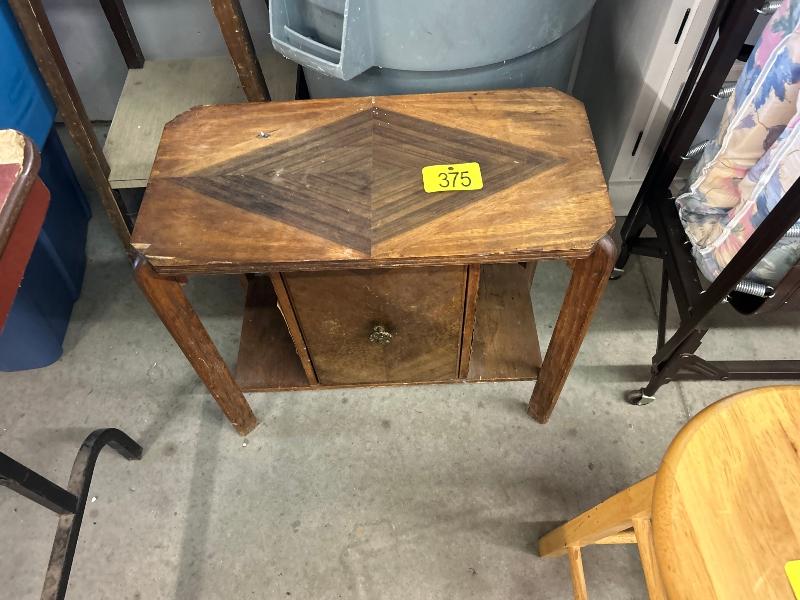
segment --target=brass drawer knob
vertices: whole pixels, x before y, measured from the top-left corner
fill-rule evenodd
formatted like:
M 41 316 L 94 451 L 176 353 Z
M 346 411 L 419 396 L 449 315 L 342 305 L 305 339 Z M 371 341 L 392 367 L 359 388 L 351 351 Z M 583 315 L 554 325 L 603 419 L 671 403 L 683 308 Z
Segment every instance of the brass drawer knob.
M 370 342 L 382 345 L 386 345 L 389 344 L 392 338 L 392 334 L 382 325 L 375 325 L 373 329 L 369 336 Z

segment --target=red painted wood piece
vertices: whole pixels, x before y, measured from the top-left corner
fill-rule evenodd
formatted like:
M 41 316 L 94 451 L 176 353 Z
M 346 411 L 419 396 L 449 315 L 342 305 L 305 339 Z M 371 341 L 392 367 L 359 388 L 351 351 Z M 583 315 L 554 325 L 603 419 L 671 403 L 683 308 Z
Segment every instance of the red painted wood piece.
M 31 152 L 32 146 L 26 138 L 27 147 L 21 162 L 0 164 L 0 213 L 10 218 L 3 220 L 3 237 L 6 245 L 0 245 L 0 332 L 9 313 L 46 215 L 49 204 L 50 195 L 46 187 L 36 175 L 38 168 L 38 156 Z

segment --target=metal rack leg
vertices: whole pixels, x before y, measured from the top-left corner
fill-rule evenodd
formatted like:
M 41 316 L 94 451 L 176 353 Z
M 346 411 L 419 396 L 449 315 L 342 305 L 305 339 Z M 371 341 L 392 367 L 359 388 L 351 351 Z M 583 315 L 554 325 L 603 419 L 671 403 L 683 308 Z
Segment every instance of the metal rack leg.
M 666 325 L 668 309 L 669 281 L 666 263 L 662 262 L 662 269 L 660 293 L 659 304 L 658 327 L 657 340 L 657 350 L 664 345 L 666 337 Z
M 654 402 L 656 393 L 660 387 L 674 379 L 681 367 L 682 361 L 693 354 L 698 349 L 707 330 L 694 330 L 691 335 L 680 344 L 677 351 L 664 362 L 658 365 L 654 365 L 651 377 L 646 387 L 626 393 L 626 400 L 631 404 L 642 406 Z
M 65 596 L 94 468 L 100 452 L 107 444 L 128 460 L 139 460 L 142 455 L 142 447 L 119 429 L 109 428 L 94 431 L 84 441 L 74 461 L 67 489 L 63 488 L 0 452 L 0 484 L 30 499 L 60 515 L 49 563 L 41 596 L 42 600 L 62 600 Z
M 621 229 L 621 243 L 619 253 L 610 278 L 613 280 L 621 277 L 631 254 L 631 246 L 640 236 L 646 225 L 646 220 L 647 210 L 644 204 L 644 198 L 637 196 L 633 206 L 627 216 Z
M 61 600 L 65 596 L 73 559 L 94 469 L 100 451 L 107 445 L 111 447 L 128 460 L 139 460 L 142 455 L 142 447 L 119 429 L 110 428 L 97 430 L 90 434 L 83 443 L 75 459 L 67 488 L 77 499 L 76 511 L 72 514 L 62 514 L 59 519 L 50 559 L 41 596 L 42 600 Z

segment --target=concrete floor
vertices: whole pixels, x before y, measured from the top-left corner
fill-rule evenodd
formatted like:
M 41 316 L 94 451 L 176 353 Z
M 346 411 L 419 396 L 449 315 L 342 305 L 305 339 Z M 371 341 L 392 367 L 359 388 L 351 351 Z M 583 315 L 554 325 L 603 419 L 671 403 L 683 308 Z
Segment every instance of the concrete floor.
M 70 584 L 70 598 L 158 599 L 235 598 L 504 598 L 562 599 L 572 597 L 566 559 L 539 559 L 535 553 L 535 539 L 550 528 L 654 471 L 671 439 L 692 414 L 723 395 L 756 385 L 748 382 L 671 384 L 660 390 L 657 402 L 644 408 L 626 405 L 623 392 L 641 386 L 655 342 L 656 263 L 633 258 L 625 276 L 610 285 L 550 423 L 542 427 L 524 415 L 532 385 L 527 383 L 420 386 L 248 395 L 261 424 L 245 441 L 234 433 L 134 284 L 130 268 L 98 206 L 90 226 L 87 278 L 65 342 L 64 357 L 52 366 L 36 371 L 1 374 L 0 450 L 64 485 L 78 446 L 94 427 L 118 426 L 145 446 L 144 459 L 130 464 L 107 449 L 98 461 Z M 56 521 L 54 515 L 8 491 L 0 491 L 2 599 L 38 598 Z M 704 346 L 710 356 L 793 358 L 797 329 L 791 319 L 772 319 L 763 329 L 737 327 L 728 313 Z M 227 359 L 236 355 L 243 294 L 236 277 L 192 280 L 187 291 Z M 620 600 L 646 597 L 635 547 L 595 547 L 584 552 L 591 598 Z M 533 293 L 543 346 L 551 332 L 569 272 L 562 264 L 544 263 L 537 272 Z

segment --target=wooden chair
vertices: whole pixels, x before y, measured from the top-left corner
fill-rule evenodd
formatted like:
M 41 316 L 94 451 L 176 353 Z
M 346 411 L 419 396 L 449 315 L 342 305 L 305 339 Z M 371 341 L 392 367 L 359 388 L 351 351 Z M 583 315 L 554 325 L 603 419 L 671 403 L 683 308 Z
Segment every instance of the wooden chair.
M 671 444 L 656 474 L 626 489 L 540 538 L 538 551 L 543 558 L 568 553 L 575 599 L 587 599 L 580 548 L 594 544 L 637 543 L 649 594 L 651 599 L 794 599 L 792 587 L 784 569 L 787 562 L 800 559 L 800 386 L 780 386 L 754 389 L 728 397 L 706 408 L 686 424 Z

